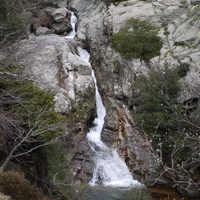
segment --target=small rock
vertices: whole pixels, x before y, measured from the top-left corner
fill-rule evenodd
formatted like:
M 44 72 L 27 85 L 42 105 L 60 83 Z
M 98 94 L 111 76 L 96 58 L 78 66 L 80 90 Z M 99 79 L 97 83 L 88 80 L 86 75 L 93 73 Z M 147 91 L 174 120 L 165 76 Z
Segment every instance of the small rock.
M 55 9 L 52 14 L 52 16 L 55 22 L 62 22 L 65 18 L 67 13 L 67 9 L 65 8 L 57 8 L 59 9 Z
M 53 16 L 53 11 L 54 13 L 55 8 L 51 7 L 48 7 L 44 8 L 44 11 L 47 15 L 52 16 Z

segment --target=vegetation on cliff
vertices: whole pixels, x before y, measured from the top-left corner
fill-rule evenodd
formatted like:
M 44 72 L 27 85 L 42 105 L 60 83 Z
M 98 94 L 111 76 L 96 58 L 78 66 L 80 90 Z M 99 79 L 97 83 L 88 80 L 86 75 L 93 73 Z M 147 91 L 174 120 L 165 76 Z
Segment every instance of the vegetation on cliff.
M 127 59 L 132 58 L 139 58 L 143 60 L 148 60 L 160 54 L 160 50 L 162 46 L 162 42 L 160 38 L 157 36 L 158 32 L 159 29 L 151 24 L 147 21 L 140 21 L 139 19 L 135 19 L 131 18 L 133 19 L 128 20 L 124 27 L 119 30 L 111 39 L 112 44 L 113 48 L 119 52 L 123 57 Z
M 28 77 L 24 76 L 20 71 L 24 70 L 20 67 L 11 65 L 5 68 L 2 64 L 0 67 L 5 69 L 0 74 L 0 133 L 0 153 L 1 157 L 0 164 L 0 168 L 2 171 L 6 171 L 20 166 L 20 169 L 24 171 L 27 177 L 31 179 L 34 182 L 38 182 L 41 187 L 53 184 L 54 192 L 59 192 L 60 188 L 64 186 L 68 196 L 72 188 L 68 187 L 71 181 L 70 176 L 69 165 L 59 138 L 61 138 L 66 134 L 67 119 L 66 117 L 54 111 L 54 94 L 48 90 L 43 90 L 34 84 Z M 13 196 L 12 193 L 18 195 L 15 199 L 26 199 L 26 195 L 30 197 L 29 190 L 24 195 L 22 187 L 20 186 L 28 182 L 21 175 L 15 172 L 2 172 L 1 180 L 5 180 L 0 182 L 0 191 L 6 194 Z M 12 182 L 6 175 L 10 173 L 16 174 L 16 181 Z M 34 199 L 43 199 L 36 196 L 40 194 L 37 191 L 32 193 L 37 195 L 33 196 Z M 18 193 L 15 193 L 13 187 L 18 187 L 15 185 L 19 185 L 18 189 Z M 30 185 L 30 191 L 35 190 L 29 183 L 27 184 L 28 190 Z M 5 186 L 4 183 L 8 183 Z M 40 154 L 38 158 L 38 153 Z M 36 179 L 32 177 L 37 177 Z
M 64 199 L 68 198 L 72 199 L 74 195 L 74 188 L 72 184 L 71 185 L 72 180 L 72 176 L 70 167 L 69 162 L 67 158 L 67 153 L 64 146 L 66 144 L 63 144 L 61 140 L 55 144 L 48 145 L 46 148 L 47 153 L 48 167 L 48 176 L 50 183 L 53 187 L 51 188 L 53 189 L 51 193 L 54 198 Z
M 7 172 L 1 172 L 0 175 L 0 192 L 4 193 L 4 194 L 8 195 L 14 199 L 19 200 L 41 200 L 50 200 L 50 198 L 44 196 L 40 190 L 35 186 L 30 183 L 21 172 L 15 171 L 11 171 Z
M 133 87 L 133 96 L 131 104 L 135 108 L 135 112 L 133 112 L 133 117 L 144 133 L 147 134 L 152 142 L 154 149 L 159 156 L 160 161 L 164 168 L 164 173 L 168 174 L 170 178 L 172 178 L 175 183 L 178 184 L 185 189 L 191 186 L 197 189 L 199 189 L 198 177 L 200 176 L 199 171 L 199 164 L 200 160 L 199 151 L 199 140 L 200 126 L 199 121 L 200 117 L 199 112 L 198 100 L 192 99 L 186 102 L 181 102 L 177 99 L 182 87 L 181 88 L 180 78 L 187 74 L 188 64 L 183 64 L 176 68 L 170 68 L 167 66 L 163 69 L 157 69 L 149 72 L 148 76 L 141 76 L 137 78 Z
M 18 37 L 23 35 L 25 33 L 26 27 L 25 29 L 25 24 L 21 14 L 22 12 L 22 4 L 20 0 L 15 1 L 13 0 L 0 0 L 0 45 L 3 45 L 13 43 Z
M 54 104 L 53 97 L 54 99 L 54 95 L 47 91 L 42 90 L 31 82 L 24 79 L 19 79 L 15 77 L 14 78 L 8 75 L 0 75 L 0 94 L 1 102 L 0 106 L 1 112 L 1 116 L 0 120 L 2 125 L 2 130 L 4 133 L 5 142 L 2 149 L 6 158 L 5 162 L 0 168 L 5 169 L 7 164 L 11 159 L 15 158 L 15 159 L 23 155 L 27 154 L 33 150 L 47 143 L 52 142 L 56 138 L 60 136 L 65 132 L 65 128 L 66 118 L 55 112 L 53 108 Z

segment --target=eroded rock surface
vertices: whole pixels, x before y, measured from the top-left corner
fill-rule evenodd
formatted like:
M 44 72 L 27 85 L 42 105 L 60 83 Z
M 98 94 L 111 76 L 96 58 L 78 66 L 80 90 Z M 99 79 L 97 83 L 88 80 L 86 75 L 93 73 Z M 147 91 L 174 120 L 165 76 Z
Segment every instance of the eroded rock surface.
M 96 74 L 98 87 L 103 99 L 107 112 L 104 129 L 102 135 L 102 140 L 111 147 L 115 148 L 124 159 L 132 172 L 138 179 L 150 185 L 159 173 L 159 163 L 157 159 L 157 155 L 153 151 L 150 143 L 144 134 L 136 127 L 132 118 L 128 102 L 132 95 L 131 88 L 134 78 L 140 74 L 146 74 L 150 69 L 167 64 L 173 67 L 182 63 L 187 63 L 191 66 L 187 76 L 181 80 L 184 85 L 184 89 L 180 96 L 180 101 L 186 101 L 191 98 L 199 98 L 200 68 L 200 37 L 199 33 L 200 23 L 199 18 L 200 14 L 199 1 L 195 0 L 189 0 L 185 1 L 181 0 L 154 0 L 147 2 L 138 0 L 118 1 L 86 0 L 88 1 L 73 0 L 69 0 L 67 6 L 77 13 L 78 18 L 76 39 L 78 44 L 87 49 L 91 55 L 91 62 Z M 67 40 L 58 35 L 52 34 L 48 35 L 50 29 L 59 34 L 68 32 L 70 28 L 68 11 L 66 11 L 67 1 L 59 1 L 55 8 L 42 8 L 38 15 L 37 5 L 30 10 L 31 14 L 35 13 L 34 26 L 36 25 L 36 35 L 30 35 L 29 39 L 22 41 L 18 47 L 16 58 L 17 62 L 26 66 L 26 71 L 34 80 L 39 86 L 56 91 L 56 110 L 64 114 L 70 110 L 72 101 L 82 98 L 79 94 L 89 88 L 94 88 L 93 82 L 88 64 L 80 60 L 76 53 L 77 43 L 72 40 Z M 163 46 L 161 50 L 160 55 L 150 60 L 150 66 L 138 59 L 124 60 L 118 53 L 114 51 L 110 45 L 110 37 L 120 29 L 129 18 L 138 18 L 142 20 L 147 20 L 160 28 L 159 35 L 163 42 Z M 88 182 L 91 177 L 94 164 L 91 158 L 91 153 L 85 137 L 87 130 L 81 126 L 77 125 L 76 134 L 69 133 L 69 138 L 70 158 L 73 164 L 73 172 L 77 182 Z M 60 32 L 53 28 L 53 23 L 66 23 L 69 29 Z M 63 10 L 58 15 L 54 13 Z M 51 19 L 47 16 L 53 16 L 54 20 Z M 55 1 L 48 1 L 53 4 Z
M 58 112 L 65 113 L 69 111 L 71 106 L 71 102 L 79 98 L 79 94 L 85 91 L 86 89 L 94 87 L 90 69 L 87 63 L 81 60 L 76 53 L 71 50 L 69 50 L 74 48 L 72 44 L 70 45 L 66 39 L 54 34 L 49 35 L 32 36 L 28 39 L 20 42 L 17 47 L 17 52 L 15 58 L 19 64 L 25 66 L 26 73 L 30 75 L 38 85 L 44 88 L 49 89 L 56 93 L 55 101 L 56 99 L 56 109 Z
M 148 182 L 151 178 L 148 179 L 148 173 L 152 177 L 155 171 L 159 172 L 155 153 L 151 151 L 151 146 L 149 142 L 141 132 L 137 130 L 131 118 L 130 111 L 128 107 L 128 101 L 131 96 L 131 86 L 135 77 L 141 74 L 146 74 L 150 69 L 167 64 L 173 67 L 185 63 L 190 64 L 190 70 L 187 75 L 180 81 L 185 85 L 184 89 L 180 95 L 180 101 L 185 101 L 188 99 L 195 97 L 199 98 L 199 78 L 200 68 L 198 64 L 199 60 L 199 13 L 198 1 L 186 1 L 160 0 L 148 2 L 136 0 L 131 0 L 119 2 L 111 1 L 90 0 L 79 4 L 79 0 L 69 1 L 69 6 L 76 10 L 79 16 L 77 39 L 87 47 L 91 54 L 91 61 L 97 77 L 97 82 L 105 104 L 107 111 L 105 126 L 104 130 L 102 134 L 102 139 L 109 145 L 117 149 L 119 153 L 123 156 L 130 168 L 135 175 L 139 173 L 144 174 L 143 178 Z M 151 59 L 150 66 L 138 59 L 125 60 L 111 48 L 109 38 L 122 27 L 129 18 L 138 18 L 141 20 L 147 20 L 160 28 L 159 35 L 163 41 L 163 45 L 160 56 Z

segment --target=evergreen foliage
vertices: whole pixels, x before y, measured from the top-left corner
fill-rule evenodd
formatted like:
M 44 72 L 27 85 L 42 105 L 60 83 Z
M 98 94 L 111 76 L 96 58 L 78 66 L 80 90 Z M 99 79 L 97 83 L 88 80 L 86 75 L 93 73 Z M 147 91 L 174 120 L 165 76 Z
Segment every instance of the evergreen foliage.
M 52 195 L 56 197 L 61 196 L 71 198 L 73 195 L 74 189 L 70 183 L 71 183 L 72 179 L 72 177 L 70 169 L 69 162 L 66 155 L 67 155 L 67 152 L 65 152 L 64 147 L 65 146 L 60 143 L 62 142 L 57 142 L 56 144 L 52 144 L 47 146 L 46 148 L 47 152 L 48 164 L 48 175 L 50 182 L 53 186 L 53 190 Z
M 139 58 L 144 60 L 148 60 L 160 54 L 160 50 L 162 46 L 162 42 L 160 38 L 157 36 L 158 32 L 158 28 L 152 25 L 147 21 L 140 21 L 139 19 L 135 19 L 131 18 L 133 19 L 128 20 L 125 26 L 118 31 L 111 39 L 112 44 L 114 49 L 118 51 L 123 57 L 127 59 L 132 58 Z
M 198 170 L 199 166 L 194 164 L 200 161 L 198 144 L 200 131 L 199 126 L 199 122 L 191 116 L 190 112 L 184 104 L 177 101 L 177 97 L 181 89 L 180 79 L 183 75 L 182 71 L 186 74 L 185 66 L 189 66 L 185 63 L 183 71 L 183 65 L 179 67 L 171 69 L 167 67 L 163 70 L 150 71 L 147 77 L 143 76 L 137 78 L 133 86 L 133 96 L 131 103 L 135 108 L 135 112 L 133 112 L 133 117 L 142 130 L 149 135 L 150 140 L 152 140 L 153 147 L 160 157 L 161 161 L 169 167 L 173 168 L 180 166 L 189 173 L 193 170 Z M 200 119 L 199 113 L 196 118 Z
M 62 116 L 54 111 L 54 94 L 50 92 L 41 89 L 30 81 L 24 79 L 20 79 L 16 80 L 9 76 L 5 77 L 5 75 L 0 77 L 0 85 L 2 97 L 4 100 L 0 106 L 3 111 L 11 116 L 16 117 L 16 115 L 20 126 L 26 130 L 28 130 L 31 128 L 37 132 L 36 136 L 43 140 L 49 140 L 61 134 L 65 131 L 65 127 L 64 123 L 66 122 L 66 118 Z
M 0 44 L 3 45 L 14 42 L 18 37 L 22 36 L 25 32 L 25 23 L 23 19 L 21 14 L 22 12 L 22 6 L 18 0 L 0 0 Z
M 3 156 L 2 162 L 4 162 L 0 169 L 4 170 L 11 159 L 16 157 L 21 156 L 25 155 L 35 149 L 52 142 L 54 140 L 56 140 L 64 134 L 66 130 L 66 123 L 67 121 L 65 117 L 54 111 L 54 94 L 48 91 L 43 90 L 30 81 L 25 78 L 21 78 L 21 75 L 13 76 L 8 73 L 7 75 L 0 75 L 0 121 L 2 134 L 5 142 L 2 144 L 2 148 L 0 150 Z M 8 70 L 12 70 L 9 67 Z
M 72 102 L 72 107 L 70 111 L 65 115 L 67 115 L 68 129 L 74 131 L 74 129 L 79 123 L 87 125 L 85 127 L 84 125 L 85 131 L 86 133 L 89 127 L 91 127 L 93 121 L 96 116 L 95 105 L 95 92 L 94 88 L 90 88 L 90 86 L 87 90 L 81 93 L 80 91 L 79 94 L 80 99 L 76 99 L 78 100 L 76 102 Z
M 52 144 L 46 147 L 47 151 L 48 159 L 48 168 L 49 176 L 50 180 L 52 180 L 56 177 L 54 177 L 57 173 L 56 180 L 61 181 L 65 181 L 66 175 L 69 174 L 68 162 L 66 156 L 66 152 L 65 152 L 63 147 L 60 142 L 56 144 Z M 68 179 L 67 181 L 69 181 Z

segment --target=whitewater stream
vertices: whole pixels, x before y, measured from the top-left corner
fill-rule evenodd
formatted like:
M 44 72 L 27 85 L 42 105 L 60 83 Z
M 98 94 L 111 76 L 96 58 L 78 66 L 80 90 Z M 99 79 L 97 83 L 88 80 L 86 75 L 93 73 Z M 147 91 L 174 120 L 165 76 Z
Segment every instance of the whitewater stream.
M 90 54 L 84 49 L 78 47 L 78 57 L 88 64 L 91 69 L 92 75 L 94 80 L 95 88 L 95 96 L 97 117 L 95 119 L 93 123 L 94 125 L 87 134 L 87 139 L 91 148 L 93 152 L 93 159 L 95 163 L 95 167 L 91 181 L 90 180 L 89 185 L 82 190 L 82 194 L 77 195 L 77 200 L 112 200 L 135 199 L 141 199 L 141 192 L 146 195 L 146 190 L 141 190 L 145 188 L 143 184 L 133 179 L 132 175 L 123 159 L 117 154 L 116 150 L 110 148 L 103 143 L 101 139 L 101 133 L 103 129 L 104 123 L 104 119 L 106 115 L 106 110 L 104 106 L 98 89 L 97 84 L 96 78 L 94 72 L 90 63 L 89 64 Z M 155 188 L 149 188 L 148 192 L 158 195 L 162 200 L 167 199 L 186 199 L 175 192 L 167 188 L 162 188 L 164 189 L 153 187 Z M 71 16 L 70 22 L 72 27 L 72 31 L 64 38 L 71 40 L 76 36 L 76 30 L 75 30 L 77 18 L 72 11 Z M 143 196 L 142 199 L 146 199 L 147 196 Z M 189 199 L 200 199 L 198 198 L 186 198 Z M 111 187 L 104 187 L 109 186 Z
M 75 37 L 76 33 L 75 26 L 76 26 L 77 18 L 74 13 L 74 12 L 71 11 L 71 15 L 70 22 L 72 27 L 72 31 L 66 36 L 63 38 L 69 39 L 73 39 Z
M 94 80 L 95 88 L 95 92 L 96 108 L 97 116 L 93 123 L 95 126 L 91 128 L 87 134 L 87 138 L 89 142 L 91 148 L 94 153 L 94 161 L 96 166 L 94 170 L 93 177 L 89 184 L 92 186 L 99 184 L 106 186 L 118 187 L 123 188 L 129 188 L 141 185 L 137 180 L 134 180 L 129 170 L 124 161 L 120 157 L 115 150 L 112 149 L 105 145 L 101 140 L 101 133 L 103 128 L 105 115 L 106 115 L 106 110 L 102 102 L 101 96 L 100 96 L 95 75 L 89 62 L 90 55 L 86 50 L 79 47 L 78 49 L 79 55 L 81 59 L 88 63 L 92 71 L 92 75 Z
M 91 128 L 87 134 L 87 138 L 91 148 L 94 153 L 93 159 L 95 163 L 95 167 L 92 179 L 89 183 L 92 186 L 99 185 L 115 187 L 120 188 L 131 188 L 137 186 L 143 186 L 138 181 L 133 179 L 132 175 L 129 170 L 123 159 L 117 154 L 116 150 L 110 148 L 103 143 L 101 139 L 101 134 L 104 124 L 104 119 L 106 114 L 106 110 L 104 106 L 98 89 L 95 75 L 91 65 L 89 61 L 91 55 L 84 49 L 78 47 L 78 56 L 85 62 L 90 66 L 95 86 L 95 94 L 96 108 L 97 116 L 93 122 L 94 126 Z M 71 24 L 73 29 L 65 38 L 69 39 L 73 39 L 76 35 L 75 26 L 77 19 L 73 12 L 71 12 Z

